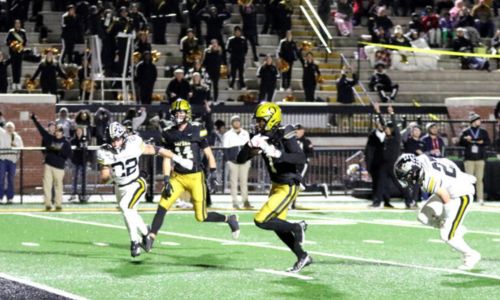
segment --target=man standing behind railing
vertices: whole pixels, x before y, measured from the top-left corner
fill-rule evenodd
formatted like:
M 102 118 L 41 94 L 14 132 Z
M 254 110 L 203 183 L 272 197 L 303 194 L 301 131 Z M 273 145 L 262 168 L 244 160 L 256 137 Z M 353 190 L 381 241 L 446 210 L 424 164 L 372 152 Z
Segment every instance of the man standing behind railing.
M 252 208 L 248 200 L 248 175 L 251 163 L 250 160 L 238 165 L 236 161 L 238 154 L 244 145 L 249 142 L 250 139 L 248 131 L 242 128 L 240 118 L 237 114 L 231 117 L 231 126 L 232 128 L 223 135 L 223 141 L 224 155 L 229 169 L 230 185 L 233 208 L 238 209 L 240 208 L 237 197 L 238 191 L 238 180 L 240 187 L 242 200 L 245 208 Z
M 72 153 L 70 144 L 64 136 L 64 131 L 62 125 L 57 125 L 54 135 L 50 134 L 38 121 L 35 114 L 32 113 L 31 118 L 42 137 L 42 145 L 46 148 L 44 164 L 43 183 L 44 201 L 46 210 L 49 211 L 52 209 L 52 205 L 51 201 L 52 197 L 52 187 L 54 187 L 55 197 L 56 211 L 62 211 L 62 199 L 63 189 L 64 169 L 66 160 L 71 157 Z
M 7 200 L 7 204 L 12 204 L 13 199 L 14 195 L 14 179 L 16 171 L 16 164 L 18 157 L 18 153 L 15 151 L 1 153 L 0 158 L 0 202 L 2 201 L 5 193 Z M 23 147 L 23 142 L 21 138 L 15 131 L 15 125 L 11 122 L 7 122 L 5 126 L 5 130 L 0 127 L 1 133 L 1 148 Z M 5 192 L 4 186 L 5 180 L 5 176 L 7 176 L 7 189 Z

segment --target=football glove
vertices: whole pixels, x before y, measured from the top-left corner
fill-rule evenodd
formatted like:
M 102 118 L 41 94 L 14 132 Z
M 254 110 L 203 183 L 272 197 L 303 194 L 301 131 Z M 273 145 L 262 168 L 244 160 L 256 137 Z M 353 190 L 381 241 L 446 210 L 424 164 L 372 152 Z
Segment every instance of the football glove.
M 219 184 L 218 180 L 217 179 L 217 173 L 215 168 L 211 169 L 209 174 L 208 179 L 209 190 L 211 194 L 215 193 Z
M 261 148 L 264 153 L 267 157 L 277 158 L 281 157 L 282 154 L 280 150 L 276 149 L 277 148 L 273 145 L 270 145 L 266 143 L 265 143 L 261 145 Z
M 249 146 L 253 148 L 262 148 L 262 145 L 267 144 L 268 137 L 267 136 L 263 136 L 259 134 L 256 134 L 249 142 Z
M 166 175 L 164 177 L 164 189 L 162 193 L 163 198 L 169 198 L 171 196 L 172 192 L 172 188 L 170 182 L 170 176 Z

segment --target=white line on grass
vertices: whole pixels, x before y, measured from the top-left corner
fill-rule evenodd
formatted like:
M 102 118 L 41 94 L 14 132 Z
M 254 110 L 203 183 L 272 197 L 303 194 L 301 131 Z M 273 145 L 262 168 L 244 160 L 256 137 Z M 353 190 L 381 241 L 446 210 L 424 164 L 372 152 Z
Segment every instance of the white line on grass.
M 291 277 L 303 280 L 312 280 L 315 278 L 308 276 L 302 275 L 295 273 L 287 272 L 283 271 L 279 271 L 268 269 L 255 269 L 256 272 L 268 273 L 270 274 L 288 277 Z
M 23 279 L 11 276 L 4 273 L 0 273 L 0 277 L 8 280 L 13 281 L 39 289 L 44 290 L 50 293 L 76 300 L 86 300 L 86 298 L 73 294 L 66 292 L 62 290 L 50 287 L 42 284 L 36 283 L 27 279 Z
M 384 244 L 384 241 L 378 240 L 364 240 L 361 242 L 365 243 L 374 244 Z
M 93 242 L 93 245 L 101 247 L 106 247 L 110 245 L 108 243 L 100 242 Z
M 180 244 L 175 242 L 171 242 L 165 241 L 160 243 L 161 245 L 170 246 L 179 246 Z
M 420 225 L 416 222 L 405 220 L 383 220 L 373 221 L 356 219 L 342 218 L 335 218 L 319 216 L 298 214 L 291 214 L 291 217 L 298 218 L 307 218 L 323 220 L 337 221 L 354 222 L 366 224 L 382 225 L 387 226 L 406 227 L 424 229 L 431 230 L 435 230 L 435 228 L 428 226 Z M 486 235 L 500 236 L 500 232 L 496 232 L 473 230 L 467 230 L 467 233 L 470 233 Z
M 429 239 L 428 242 L 433 243 L 437 243 L 442 244 L 446 243 L 442 240 L 440 239 Z
M 23 242 L 21 243 L 23 246 L 30 247 L 38 247 L 39 245 L 38 243 L 28 242 Z
M 453 274 L 460 274 L 475 277 L 493 279 L 500 281 L 500 276 L 491 274 L 486 274 L 476 273 L 455 269 L 451 269 L 436 267 L 424 266 L 385 260 L 372 259 L 339 254 L 316 251 L 308 251 L 309 254 L 318 256 L 331 257 L 339 259 L 365 262 L 375 264 L 401 267 L 439 272 Z M 126 226 L 121 226 L 110 224 L 60 218 L 43 215 L 37 215 L 25 213 L 16 213 L 16 215 L 62 222 L 79 224 L 126 230 Z M 198 240 L 210 241 L 218 243 L 231 242 L 230 240 L 200 236 L 188 234 L 172 232 L 160 231 L 160 234 Z M 289 252 L 290 248 L 270 245 L 263 245 L 252 243 L 244 243 L 243 246 L 247 246 L 260 248 L 271 249 Z
M 495 238 L 491 240 L 495 241 L 493 242 L 500 242 L 500 239 Z

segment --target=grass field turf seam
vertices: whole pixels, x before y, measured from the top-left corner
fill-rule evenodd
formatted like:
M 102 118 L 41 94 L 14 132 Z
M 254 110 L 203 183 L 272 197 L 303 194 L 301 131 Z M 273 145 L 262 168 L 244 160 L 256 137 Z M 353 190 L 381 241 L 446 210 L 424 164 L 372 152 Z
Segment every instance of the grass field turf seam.
M 304 275 L 315 278 L 300 284 L 295 278 L 280 278 L 271 274 L 256 275 L 255 268 L 285 269 L 293 262 L 293 258 L 272 233 L 245 226 L 242 245 L 224 246 L 222 243 L 233 241 L 216 237 L 229 235 L 228 228 L 195 223 L 191 215 L 184 213 L 170 214 L 166 223 L 169 229 L 181 230 L 198 238 L 173 235 L 165 236 L 171 241 L 181 242 L 179 247 L 157 248 L 154 253 L 141 256 L 142 262 L 128 260 L 128 244 L 121 216 L 117 214 L 81 214 L 41 214 L 36 216 L 70 220 L 74 223 L 63 222 L 55 223 L 45 219 L 37 218 L 30 221 L 17 215 L 5 215 L 6 220 L 14 220 L 14 224 L 26 224 L 26 230 L 35 225 L 32 233 L 16 228 L 26 241 L 40 242 L 40 248 L 28 248 L 16 254 L 12 251 L 5 251 L 5 240 L 0 237 L 2 255 L 22 261 L 30 261 L 37 257 L 48 260 L 61 275 L 76 281 L 67 288 L 63 285 L 58 287 L 86 296 L 91 299 L 106 299 L 107 291 L 96 287 L 92 292 L 92 280 L 109 282 L 109 292 L 121 295 L 119 289 L 130 291 L 126 298 L 132 298 L 140 292 L 147 294 L 149 299 L 163 299 L 176 295 L 188 299 L 249 299 L 263 296 L 273 299 L 338 299 L 417 299 L 431 298 L 435 288 L 442 299 L 495 299 L 493 295 L 498 295 L 500 282 L 495 279 L 431 270 L 384 264 L 379 261 L 392 261 L 382 254 L 388 251 L 394 252 L 394 262 L 404 261 L 411 265 L 417 262 L 440 270 L 440 266 L 458 263 L 456 254 L 449 256 L 446 245 L 427 245 L 411 244 L 401 238 L 413 232 L 417 241 L 433 237 L 432 231 L 363 224 L 352 226 L 311 226 L 307 236 L 319 245 L 306 245 L 316 253 L 329 253 L 334 248 L 336 257 L 313 254 L 317 263 L 305 270 Z M 486 268 L 497 277 L 498 263 L 498 243 L 486 244 L 483 237 L 477 236 L 474 242 L 492 248 L 484 255 Z M 414 219 L 414 214 L 396 214 L 370 211 L 355 216 L 376 219 L 387 218 L 390 214 L 397 218 Z M 100 270 L 86 269 L 78 277 L 65 269 L 64 264 L 78 264 L 80 260 L 94 266 Z M 375 239 L 385 239 L 386 245 L 360 245 L 361 240 L 370 237 L 363 233 L 368 230 L 372 236 L 380 231 L 388 233 Z M 60 228 L 62 234 L 70 231 L 71 236 L 55 238 L 56 232 L 47 232 L 45 228 Z M 154 293 L 145 292 L 141 282 L 146 277 L 154 288 Z M 397 252 L 402 249 L 416 255 L 418 259 L 407 260 Z M 37 275 L 36 267 L 22 269 L 22 263 L 16 276 L 32 271 L 35 280 Z M 492 218 L 474 215 L 476 219 L 498 226 L 499 222 Z M 90 242 L 95 240 L 108 242 L 110 247 L 91 247 Z M 106 227 L 87 225 L 75 226 L 79 221 L 89 222 L 106 223 Z M 89 281 L 87 289 L 74 287 L 78 280 Z M 378 258 L 366 261 L 350 260 L 361 256 Z M 191 281 L 199 286 L 186 285 L 173 277 Z M 242 213 L 244 221 L 251 221 L 251 214 Z M 423 286 L 428 286 L 429 295 L 422 294 Z M 117 235 L 115 225 L 123 232 Z M 91 251 L 89 258 L 82 253 Z M 199 294 L 200 289 L 206 291 L 205 295 Z M 145 221 L 153 216 L 146 214 Z M 49 247 L 51 242 L 58 248 Z M 6 262 L 0 259 L 0 266 Z M 262 242 L 269 243 L 264 248 Z M 305 214 L 310 217 L 316 214 Z M 343 253 L 352 255 L 337 255 Z

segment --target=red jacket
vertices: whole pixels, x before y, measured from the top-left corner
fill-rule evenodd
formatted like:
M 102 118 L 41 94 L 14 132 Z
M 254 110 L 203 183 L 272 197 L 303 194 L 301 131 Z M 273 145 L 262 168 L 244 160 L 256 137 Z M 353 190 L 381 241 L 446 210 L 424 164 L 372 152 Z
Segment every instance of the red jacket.
M 424 31 L 427 32 L 431 29 L 434 29 L 439 28 L 439 15 L 438 15 L 434 13 L 433 14 L 424 16 L 421 18 L 421 22 L 423 26 Z

